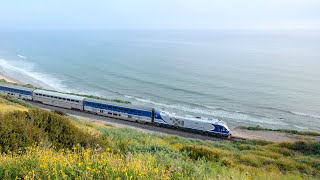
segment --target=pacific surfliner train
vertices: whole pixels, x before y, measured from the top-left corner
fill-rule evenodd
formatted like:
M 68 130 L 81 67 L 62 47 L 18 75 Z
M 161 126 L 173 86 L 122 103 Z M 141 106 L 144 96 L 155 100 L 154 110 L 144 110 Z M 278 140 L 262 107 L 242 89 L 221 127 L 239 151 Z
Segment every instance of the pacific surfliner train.
M 49 105 L 70 109 L 78 110 L 109 117 L 131 121 L 135 121 L 143 123 L 151 123 L 160 126 L 164 126 L 182 129 L 185 130 L 214 135 L 231 136 L 230 131 L 225 122 L 217 119 L 206 119 L 198 117 L 183 117 L 157 110 L 153 108 L 143 107 L 100 100 L 88 98 L 80 96 L 72 95 L 61 93 L 43 90 L 11 85 L 0 83 L 0 91 L 24 100 L 34 101 Z

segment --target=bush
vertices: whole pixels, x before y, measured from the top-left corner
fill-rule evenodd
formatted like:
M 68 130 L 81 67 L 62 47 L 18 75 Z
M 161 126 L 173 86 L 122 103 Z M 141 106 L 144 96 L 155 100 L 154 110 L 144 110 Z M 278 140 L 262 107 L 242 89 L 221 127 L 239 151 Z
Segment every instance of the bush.
M 103 145 L 102 139 L 94 137 L 89 134 L 82 131 L 70 122 L 67 118 L 57 114 L 43 110 L 39 109 L 32 109 L 28 112 L 24 112 L 18 111 L 10 113 L 5 114 L 0 116 L 0 149 L 2 152 L 7 151 L 18 151 L 32 145 L 39 143 L 44 143 L 49 146 L 51 145 L 58 149 L 63 148 L 71 148 L 76 145 L 79 144 L 84 147 L 92 147 L 99 143 Z
M 302 141 L 298 141 L 294 143 L 288 148 L 305 154 L 311 154 L 320 155 L 320 142 L 314 143 Z
M 23 150 L 27 147 L 32 145 L 35 143 L 43 142 L 47 142 L 47 135 L 37 127 L 32 125 L 32 124 L 25 121 L 25 114 L 20 112 L 15 112 L 10 114 L 2 115 L 0 113 L 0 151 L 2 152 L 15 151 Z
M 305 154 L 309 154 L 320 155 L 320 142 L 312 142 L 300 141 L 296 141 L 298 142 L 290 143 L 279 143 L 279 146 L 285 148 L 289 149 Z
M 64 112 L 60 110 L 52 110 L 52 112 L 62 116 L 66 116 L 68 115 Z
M 183 152 L 185 151 L 188 153 L 190 158 L 196 160 L 204 158 L 204 159 L 212 161 L 217 161 L 221 159 L 224 156 L 228 155 L 228 152 L 230 151 L 225 151 L 221 149 L 204 147 L 205 146 L 186 146 L 179 150 Z

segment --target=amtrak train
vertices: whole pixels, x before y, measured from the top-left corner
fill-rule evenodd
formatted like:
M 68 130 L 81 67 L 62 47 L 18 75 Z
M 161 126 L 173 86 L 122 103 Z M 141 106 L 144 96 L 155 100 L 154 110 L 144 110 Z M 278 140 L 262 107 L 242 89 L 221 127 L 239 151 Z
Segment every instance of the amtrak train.
M 95 114 L 124 120 L 145 123 L 151 123 L 159 126 L 175 128 L 207 134 L 218 135 L 229 137 L 231 133 L 225 122 L 217 119 L 207 119 L 199 117 L 184 117 L 169 113 L 150 107 L 143 107 L 100 100 L 78 96 L 44 90 L 23 87 L 19 86 L 0 83 L 0 91 L 24 100 L 39 102 L 45 104 L 64 108 L 77 110 Z

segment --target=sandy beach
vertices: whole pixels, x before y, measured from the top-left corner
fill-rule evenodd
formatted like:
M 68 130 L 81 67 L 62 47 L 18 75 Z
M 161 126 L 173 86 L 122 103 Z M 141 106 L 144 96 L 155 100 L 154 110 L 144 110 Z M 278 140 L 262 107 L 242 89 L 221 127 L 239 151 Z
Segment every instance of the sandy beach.
M 8 82 L 21 84 L 22 83 L 17 80 L 10 77 L 6 76 L 2 74 L 1 73 L 0 71 L 0 81 L 2 79 L 7 81 Z

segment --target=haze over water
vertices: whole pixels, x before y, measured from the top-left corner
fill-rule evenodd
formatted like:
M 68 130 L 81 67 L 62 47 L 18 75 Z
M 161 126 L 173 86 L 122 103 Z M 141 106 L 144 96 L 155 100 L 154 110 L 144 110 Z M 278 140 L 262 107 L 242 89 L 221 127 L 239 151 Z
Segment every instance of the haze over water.
M 153 107 L 181 115 L 215 117 L 226 121 L 230 127 L 245 125 L 257 125 L 273 128 L 285 128 L 303 130 L 320 130 L 320 32 L 286 31 L 180 31 L 113 31 L 33 31 L 0 33 L 0 72 L 16 78 L 26 83 L 31 83 L 62 91 L 91 94 L 130 101 L 134 104 Z

